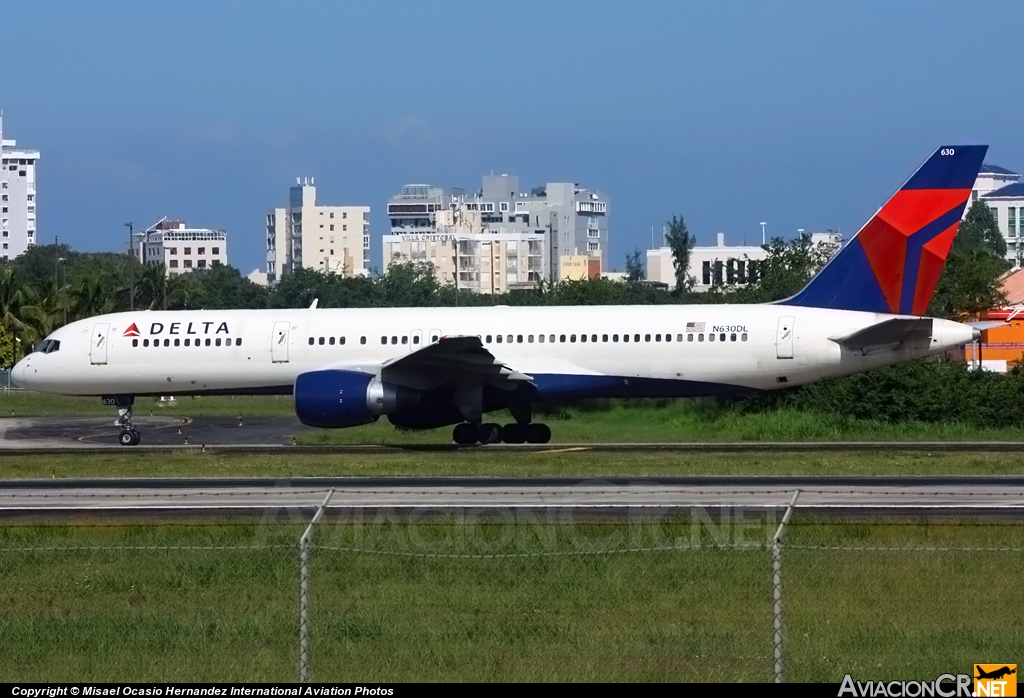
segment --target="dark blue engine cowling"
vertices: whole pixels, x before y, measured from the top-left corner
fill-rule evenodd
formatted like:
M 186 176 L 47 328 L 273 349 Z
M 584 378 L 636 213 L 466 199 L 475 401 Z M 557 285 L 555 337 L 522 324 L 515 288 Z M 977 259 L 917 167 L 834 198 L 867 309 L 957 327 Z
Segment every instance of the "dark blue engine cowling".
M 294 402 L 296 414 L 302 423 L 309 426 L 325 428 L 349 427 L 373 422 L 382 414 L 387 412 L 384 386 L 373 375 L 360 372 L 333 370 L 323 370 L 304 373 L 298 376 L 294 388 Z

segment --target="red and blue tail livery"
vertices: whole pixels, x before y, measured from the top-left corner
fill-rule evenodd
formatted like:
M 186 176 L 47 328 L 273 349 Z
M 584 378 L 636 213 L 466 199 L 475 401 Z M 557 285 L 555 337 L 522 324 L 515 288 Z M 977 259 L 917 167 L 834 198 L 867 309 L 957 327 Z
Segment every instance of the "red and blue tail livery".
M 879 211 L 798 294 L 780 302 L 786 305 L 923 316 L 926 312 L 987 150 L 987 146 L 941 146 Z

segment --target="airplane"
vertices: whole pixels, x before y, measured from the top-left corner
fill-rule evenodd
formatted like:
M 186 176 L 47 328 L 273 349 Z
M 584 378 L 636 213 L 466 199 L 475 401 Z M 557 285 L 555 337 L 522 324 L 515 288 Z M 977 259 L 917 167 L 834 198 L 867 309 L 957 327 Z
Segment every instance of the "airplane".
M 689 397 L 792 387 L 941 353 L 978 339 L 981 330 L 968 324 L 924 317 L 988 147 L 976 146 L 940 146 L 839 252 L 795 296 L 768 304 L 619 306 L 318 309 L 244 310 L 135 311 L 109 314 L 76 321 L 53 332 L 12 369 L 11 381 L 29 390 L 55 394 L 99 396 L 118 409 L 119 443 L 130 447 L 141 442 L 131 414 L 136 396 L 291 394 L 299 421 L 314 427 L 339 428 L 371 423 L 383 415 L 398 428 L 426 429 L 455 424 L 452 437 L 455 444 L 548 443 L 551 428 L 533 420 L 534 405 L 587 398 Z M 515 421 L 505 425 L 483 421 L 486 413 L 508 408 Z

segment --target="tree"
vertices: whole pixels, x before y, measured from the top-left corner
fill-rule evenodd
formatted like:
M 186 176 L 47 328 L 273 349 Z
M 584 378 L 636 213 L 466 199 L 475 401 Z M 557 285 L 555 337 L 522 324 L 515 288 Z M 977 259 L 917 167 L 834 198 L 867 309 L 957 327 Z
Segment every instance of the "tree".
M 1005 296 L 1000 287 L 1000 278 L 1010 266 L 1005 259 L 1007 248 L 992 211 L 986 204 L 975 200 L 959 228 L 935 289 L 929 309 L 929 315 L 954 319 L 973 317 L 986 310 L 1002 305 L 1005 301 Z
M 673 213 L 672 219 L 667 222 L 668 230 L 666 237 L 667 244 L 671 251 L 676 281 L 675 291 L 677 295 L 685 294 L 692 290 L 694 279 L 688 273 L 692 249 L 696 243 L 695 237 L 690 234 L 682 216 L 677 216 Z
M 767 257 L 757 262 L 757 281 L 748 288 L 737 292 L 737 300 L 747 302 L 769 302 L 786 298 L 796 293 L 806 285 L 811 278 L 837 252 L 838 246 L 831 244 L 813 244 L 809 235 L 804 234 L 797 238 L 789 241 L 777 237 L 772 239 L 763 247 L 768 253 Z
M 26 349 L 29 342 L 35 341 L 36 337 L 34 326 L 39 318 L 40 311 L 36 304 L 36 295 L 31 286 L 24 282 L 11 266 L 0 267 L 0 324 L 16 343 L 20 340 L 22 344 L 22 349 Z M 20 358 L 20 352 L 15 350 L 15 359 Z
M 626 255 L 625 272 L 625 277 L 628 282 L 632 283 L 636 283 L 644 279 L 644 267 L 641 261 L 641 252 L 639 248 L 635 248 L 634 250 Z

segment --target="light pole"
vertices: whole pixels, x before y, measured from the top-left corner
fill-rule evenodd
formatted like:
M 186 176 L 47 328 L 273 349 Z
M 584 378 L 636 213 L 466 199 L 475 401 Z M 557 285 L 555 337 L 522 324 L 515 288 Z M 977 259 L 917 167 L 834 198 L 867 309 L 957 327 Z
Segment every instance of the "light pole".
M 134 312 L 134 260 L 133 237 L 133 226 L 132 221 L 124 224 L 129 229 L 128 250 L 128 261 L 130 273 L 130 310 Z
M 766 245 L 766 234 L 765 232 L 766 222 L 760 222 L 760 224 L 762 228 L 762 245 Z

